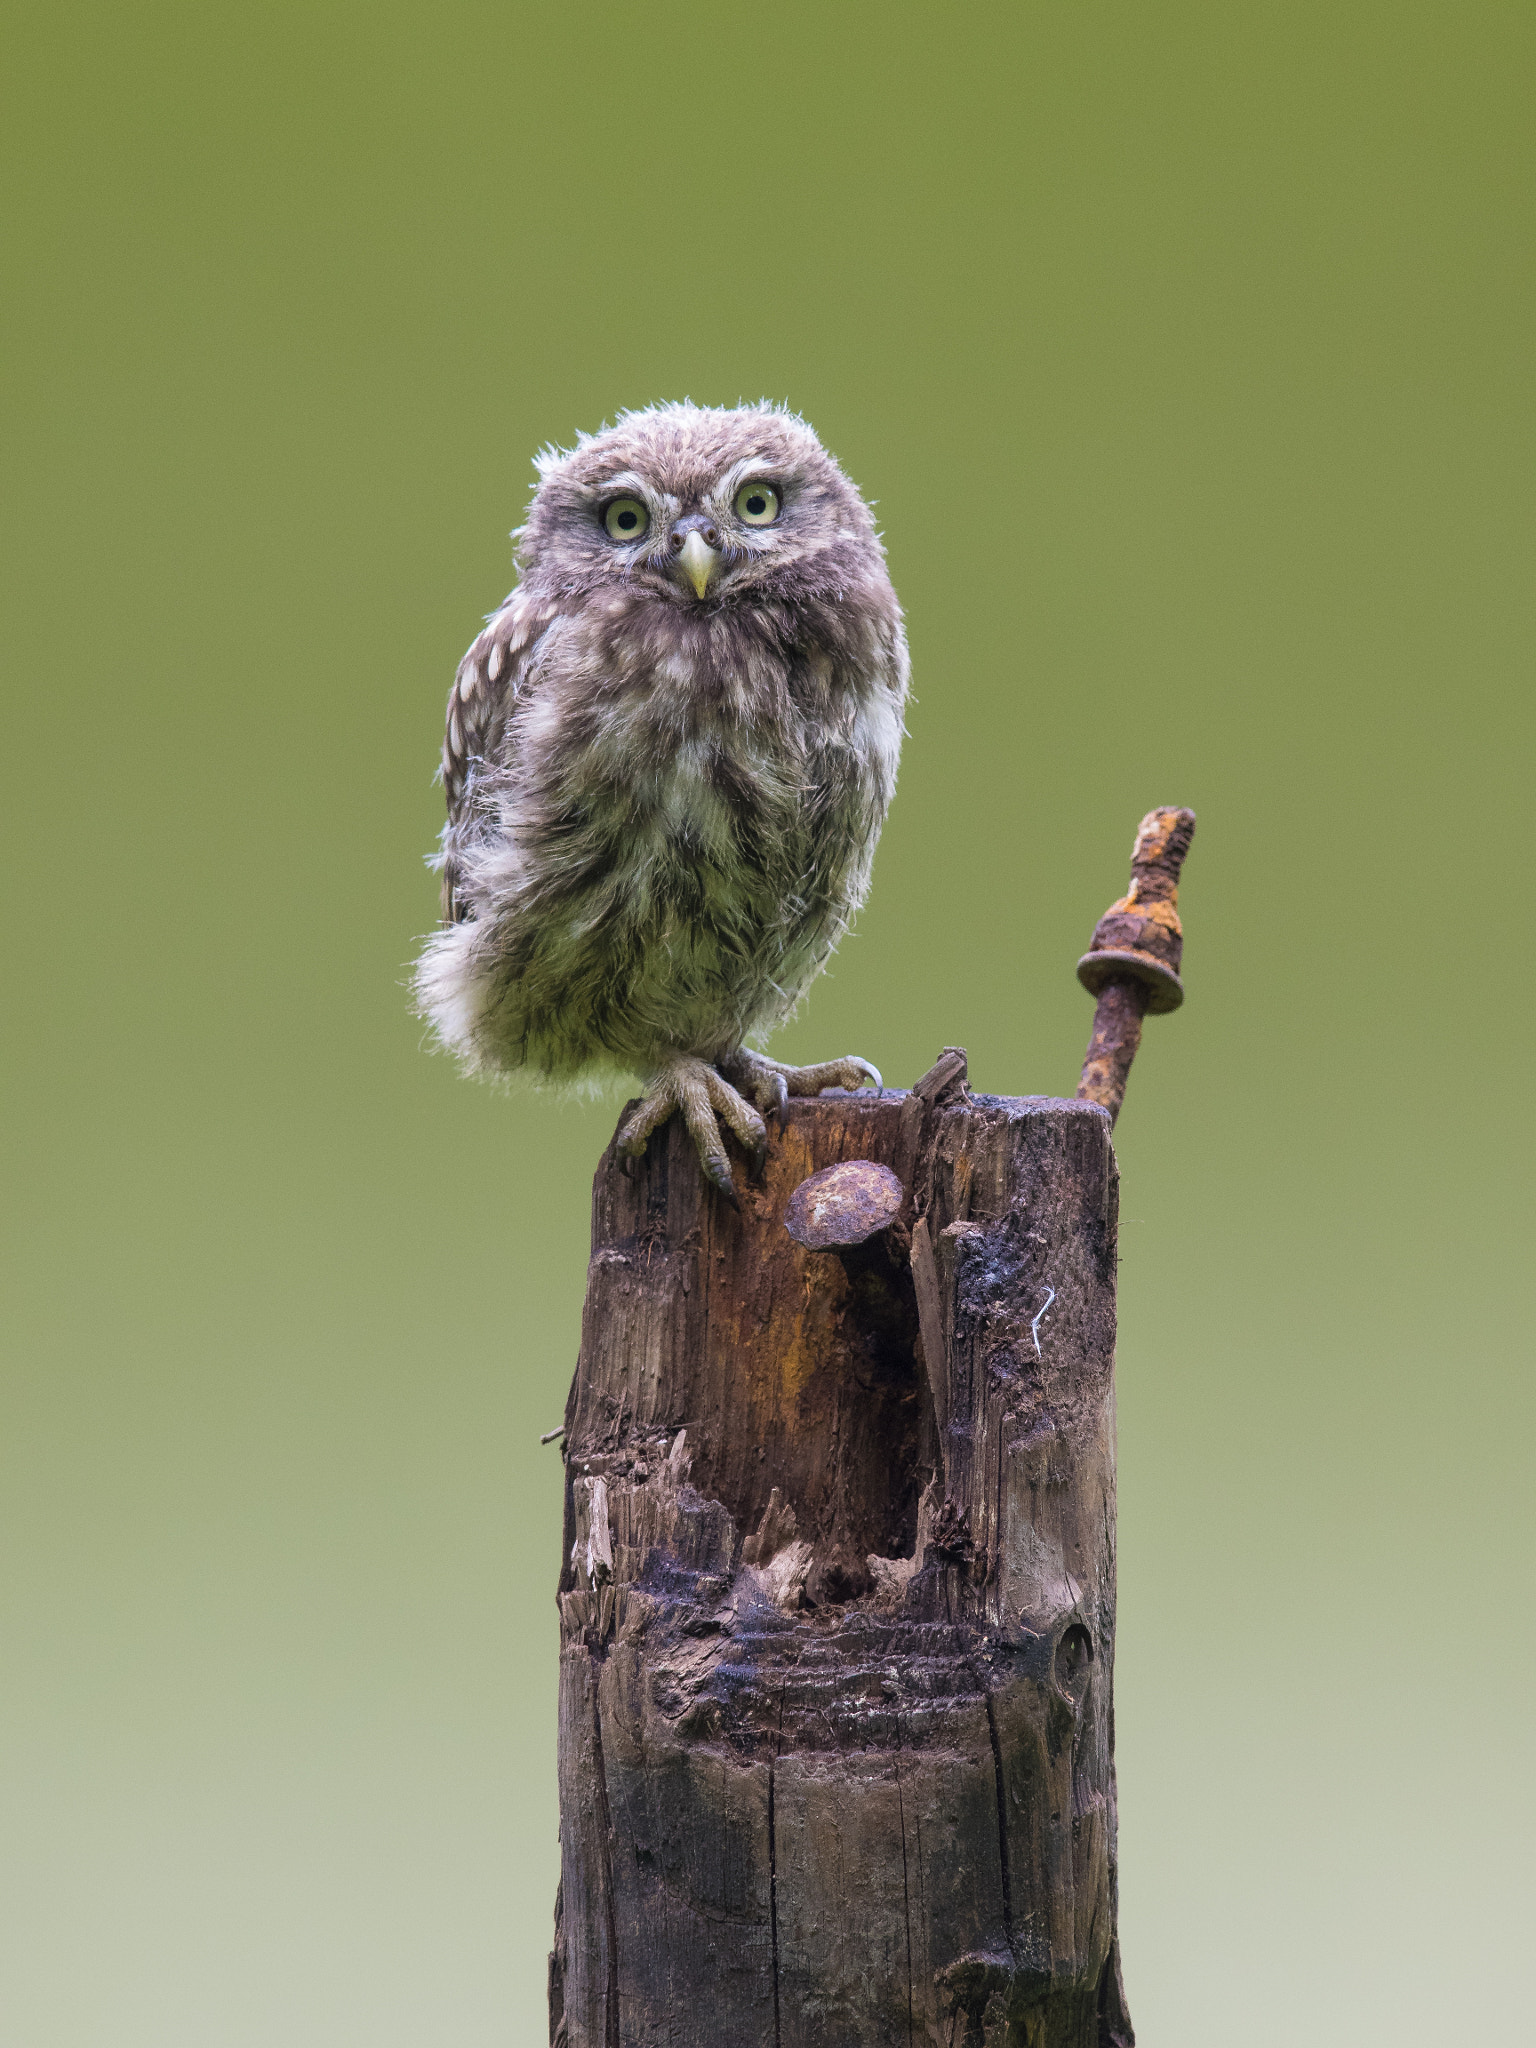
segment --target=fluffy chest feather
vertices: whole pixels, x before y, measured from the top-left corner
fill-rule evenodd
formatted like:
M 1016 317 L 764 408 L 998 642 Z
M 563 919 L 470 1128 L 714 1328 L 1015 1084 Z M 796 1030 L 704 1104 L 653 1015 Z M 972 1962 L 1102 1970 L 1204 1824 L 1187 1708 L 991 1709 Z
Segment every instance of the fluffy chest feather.
M 518 764 L 514 829 L 569 842 L 596 840 L 610 860 L 649 848 L 759 866 L 778 841 L 802 839 L 806 825 L 881 776 L 897 734 L 883 732 L 864 691 L 839 686 L 830 661 L 791 653 L 733 623 L 632 619 L 604 609 L 594 618 L 564 622 L 548 636 L 528 705 L 512 736 Z

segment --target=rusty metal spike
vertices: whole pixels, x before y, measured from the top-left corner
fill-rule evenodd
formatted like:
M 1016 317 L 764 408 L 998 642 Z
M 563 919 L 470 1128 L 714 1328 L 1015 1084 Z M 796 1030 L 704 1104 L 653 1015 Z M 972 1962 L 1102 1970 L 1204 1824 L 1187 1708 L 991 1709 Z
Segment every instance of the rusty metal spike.
M 1145 1015 L 1171 1012 L 1183 1002 L 1182 963 L 1183 933 L 1178 911 L 1178 878 L 1195 830 L 1195 812 L 1186 808 L 1164 807 L 1149 812 L 1140 823 L 1132 853 L 1132 881 L 1126 895 L 1113 904 L 1098 922 L 1089 949 L 1076 965 L 1079 982 L 1098 998 L 1093 1031 L 1076 1095 L 1108 1109 L 1112 1123 L 1118 1116 Z

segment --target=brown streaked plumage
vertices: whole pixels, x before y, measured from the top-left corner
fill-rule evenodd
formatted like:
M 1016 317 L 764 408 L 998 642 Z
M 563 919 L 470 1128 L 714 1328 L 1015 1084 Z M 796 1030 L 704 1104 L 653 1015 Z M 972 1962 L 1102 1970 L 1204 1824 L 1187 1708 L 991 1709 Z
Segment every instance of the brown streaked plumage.
M 464 657 L 449 697 L 442 768 L 449 813 L 442 846 L 444 928 L 427 941 L 415 978 L 421 1009 L 471 1071 L 571 1078 L 602 1067 L 640 1073 L 649 1092 L 619 1134 L 631 1157 L 674 1109 L 683 1111 L 710 1179 L 734 1199 L 717 1117 L 760 1159 L 767 1137 L 759 1110 L 782 1105 L 786 1095 L 880 1078 L 860 1059 L 790 1070 L 745 1048 L 787 1017 L 864 900 L 876 842 L 894 787 L 909 669 L 902 621 L 869 509 L 803 420 L 769 406 L 717 411 L 681 403 L 629 414 L 568 452 L 547 452 L 518 549 L 519 584 Z

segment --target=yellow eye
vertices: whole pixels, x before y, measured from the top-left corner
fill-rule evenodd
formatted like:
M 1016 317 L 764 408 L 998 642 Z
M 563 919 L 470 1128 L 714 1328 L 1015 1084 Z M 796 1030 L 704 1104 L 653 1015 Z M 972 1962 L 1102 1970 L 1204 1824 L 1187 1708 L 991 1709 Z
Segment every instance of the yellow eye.
M 605 528 L 610 537 L 621 542 L 639 540 L 645 533 L 649 524 L 649 514 L 645 504 L 630 495 L 615 499 L 606 506 L 603 517 Z
M 734 508 L 737 516 L 745 525 L 761 527 L 773 523 L 778 516 L 780 508 L 779 493 L 770 485 L 756 480 L 742 486 L 735 498 Z

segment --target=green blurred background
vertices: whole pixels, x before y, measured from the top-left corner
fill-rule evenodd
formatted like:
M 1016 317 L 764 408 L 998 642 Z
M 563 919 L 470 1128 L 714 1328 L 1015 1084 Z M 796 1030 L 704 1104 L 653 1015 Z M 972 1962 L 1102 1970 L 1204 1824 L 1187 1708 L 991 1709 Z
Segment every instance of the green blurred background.
M 954 8 L 12 7 L 3 117 L 6 1026 L 0 2040 L 8 2048 L 496 2048 L 540 2041 L 556 1862 L 553 1717 L 560 1416 L 577 1344 L 590 1174 L 616 1108 L 492 1096 L 425 1051 L 401 983 L 431 919 L 441 704 L 458 654 L 504 591 L 534 448 L 656 397 L 789 398 L 879 504 L 916 667 L 908 754 L 862 926 L 778 1050 L 870 1053 L 899 1085 L 959 1041 L 983 1089 L 1071 1093 L 1090 1017 L 1071 970 L 1154 802 L 1199 809 L 1185 892 L 1187 1009 L 1150 1025 L 1122 1124 L 1120 1759 L 1123 1941 L 1130 2003 L 1145 2048 L 1514 2041 L 1527 2031 L 1533 1857 L 1529 845 L 1536 12 L 1517 4 Z

